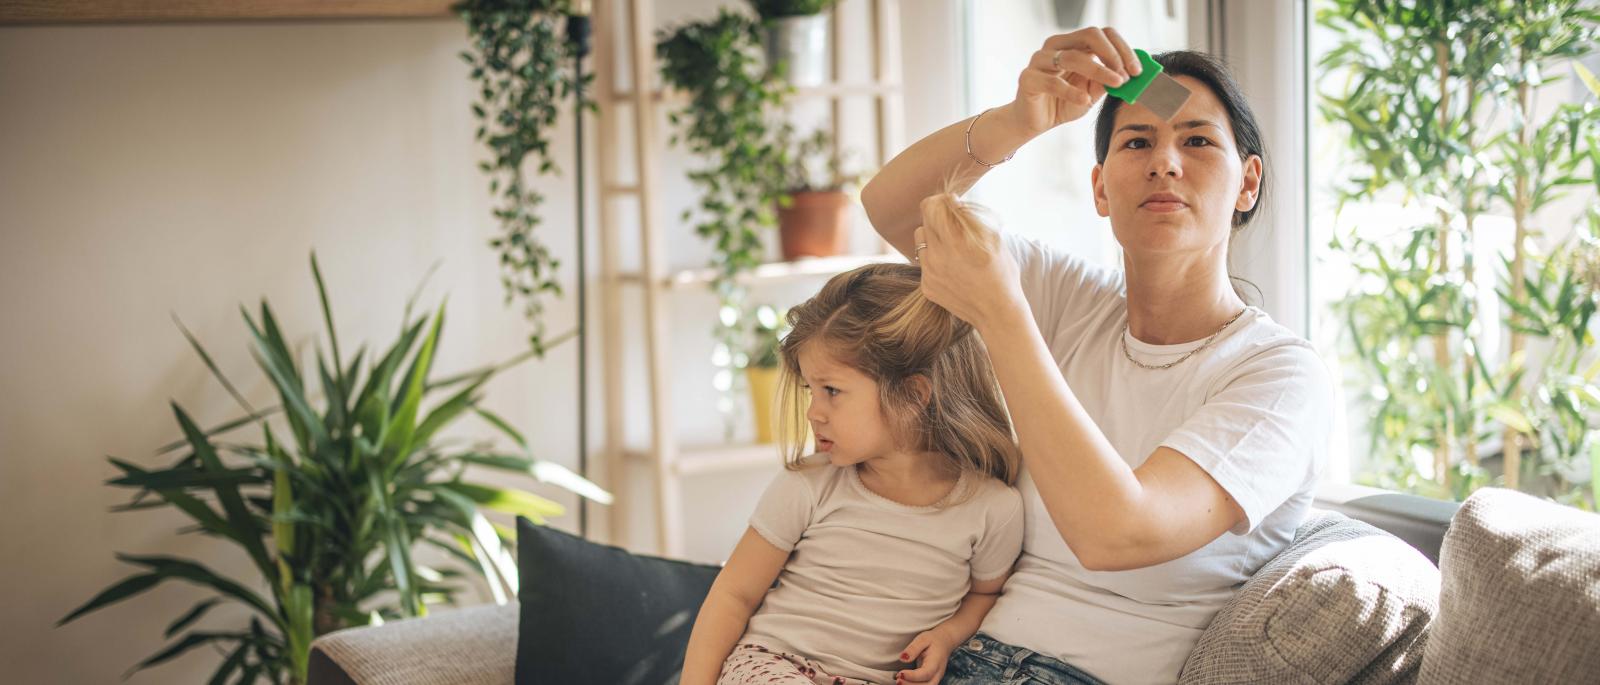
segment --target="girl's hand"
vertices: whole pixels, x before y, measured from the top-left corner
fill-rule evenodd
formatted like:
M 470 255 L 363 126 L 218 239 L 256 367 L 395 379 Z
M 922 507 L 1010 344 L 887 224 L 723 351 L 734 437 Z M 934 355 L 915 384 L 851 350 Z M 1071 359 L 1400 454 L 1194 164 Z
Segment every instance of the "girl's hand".
M 939 195 L 924 199 L 920 205 L 924 224 L 913 232 L 915 256 L 921 268 L 921 290 L 929 300 L 982 331 L 986 326 L 987 318 L 1026 301 L 1022 293 L 1018 267 L 995 230 L 975 220 L 961 222 L 950 210 L 950 203 L 960 204 L 952 195 Z
M 1141 65 L 1133 50 L 1113 28 L 1090 27 L 1069 33 L 1051 36 L 1033 56 L 1019 77 L 1016 99 L 1008 106 L 1012 126 L 1030 136 L 1035 136 L 1063 123 L 1081 118 L 1105 93 L 1105 87 L 1120 85 L 1141 72 Z
M 918 664 L 916 669 L 896 672 L 896 684 L 939 683 L 945 671 L 949 658 L 955 647 L 942 632 L 936 629 L 923 632 L 916 636 L 903 652 L 900 660 L 905 663 Z

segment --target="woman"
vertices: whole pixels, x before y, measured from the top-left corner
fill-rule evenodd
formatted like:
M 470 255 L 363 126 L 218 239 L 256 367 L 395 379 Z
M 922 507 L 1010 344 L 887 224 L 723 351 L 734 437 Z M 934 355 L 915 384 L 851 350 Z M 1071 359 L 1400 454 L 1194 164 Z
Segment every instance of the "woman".
M 1141 70 L 1134 53 L 1113 29 L 1090 28 L 1049 38 L 1022 72 L 1015 101 L 938 131 L 893 159 L 863 191 L 863 201 L 879 234 L 923 268 L 923 288 L 928 297 L 976 327 L 987 346 L 1024 454 L 1025 541 L 1021 559 L 977 637 L 955 646 L 950 660 L 928 659 L 906 680 L 947 683 L 1173 683 L 1202 631 L 1239 585 L 1288 544 L 1311 502 L 1329 431 L 1333 386 L 1310 345 L 1237 295 L 1226 267 L 1229 241 L 1256 213 L 1268 168 L 1257 124 L 1235 83 L 1212 57 L 1187 51 L 1155 57 L 1192 95 L 1170 122 L 1141 107 L 1106 98 L 1097 118 L 1093 196 L 1124 252 L 1122 270 L 1105 269 L 1012 235 L 996 241 L 957 241 L 939 221 L 923 221 L 920 204 L 954 182 L 959 193 L 1027 142 L 1052 128 L 1080 118 L 1113 87 Z

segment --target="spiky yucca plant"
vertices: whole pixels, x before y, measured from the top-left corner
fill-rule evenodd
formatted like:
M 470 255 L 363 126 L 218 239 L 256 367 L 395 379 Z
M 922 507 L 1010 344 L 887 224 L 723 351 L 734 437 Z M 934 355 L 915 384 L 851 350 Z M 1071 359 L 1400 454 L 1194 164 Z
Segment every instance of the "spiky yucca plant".
M 498 602 L 516 594 L 516 573 L 507 545 L 513 533 L 490 524 L 479 508 L 524 515 L 539 523 L 564 511 L 559 504 L 525 491 L 467 482 L 464 471 L 474 465 L 533 476 L 599 502 L 610 503 L 610 494 L 561 466 L 533 458 L 527 440 L 507 422 L 479 405 L 485 384 L 499 372 L 534 355 L 531 351 L 504 363 L 442 380 L 430 380 L 446 311 L 413 319 L 408 301 L 399 338 L 372 364 L 364 365 L 365 347 L 344 364 L 322 276 L 314 255 L 311 259 L 331 356 L 317 346 L 314 372 L 300 367 L 265 300 L 256 317 L 243 310 L 254 357 L 275 388 L 281 403 L 259 411 L 243 398 L 192 334 L 178 325 L 203 362 L 245 410 L 246 416 L 203 431 L 182 407 L 172 406 L 184 438 L 162 450 L 163 454 L 183 449 L 183 456 L 164 468 L 146 469 L 118 458 L 109 459 L 123 474 L 108 484 L 134 489 L 133 500 L 116 511 L 174 507 L 193 519 L 192 531 L 233 541 L 251 558 L 257 577 L 230 579 L 190 560 L 166 556 L 118 554 L 141 571 L 111 586 L 62 619 L 63 624 L 169 581 L 187 581 L 215 592 L 173 621 L 165 636 L 184 634 L 132 670 L 156 666 L 204 644 L 219 647 L 225 656 L 212 681 L 304 683 L 311 640 L 316 636 L 345 627 L 425 614 L 430 604 L 451 603 L 463 588 L 461 569 L 427 567 L 412 556 L 417 545 L 431 545 L 486 579 Z M 439 435 L 469 413 L 481 418 L 516 446 L 502 453 L 487 445 L 441 440 Z M 209 610 L 225 602 L 240 602 L 252 612 L 248 625 L 216 630 L 193 627 Z M 252 425 L 259 429 L 259 442 L 227 442 L 223 436 Z

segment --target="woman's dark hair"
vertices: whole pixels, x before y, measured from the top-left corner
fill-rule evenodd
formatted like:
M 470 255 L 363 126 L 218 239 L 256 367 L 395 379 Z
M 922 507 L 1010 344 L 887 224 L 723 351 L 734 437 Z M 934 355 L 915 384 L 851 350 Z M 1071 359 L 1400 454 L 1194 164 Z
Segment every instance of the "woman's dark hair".
M 1236 230 L 1248 224 L 1266 199 L 1270 167 L 1259 125 L 1237 83 L 1221 61 L 1207 53 L 1192 51 L 1171 51 L 1151 56 L 1171 76 L 1188 76 L 1205 84 L 1222 103 L 1227 113 L 1236 145 L 1242 160 L 1254 154 L 1262 159 L 1262 175 L 1256 203 L 1249 211 L 1234 212 L 1233 225 Z M 1107 157 L 1116 114 L 1123 104 L 1120 99 L 1108 96 L 1104 98 L 1097 117 L 1094 135 L 1097 163 L 1103 164 Z

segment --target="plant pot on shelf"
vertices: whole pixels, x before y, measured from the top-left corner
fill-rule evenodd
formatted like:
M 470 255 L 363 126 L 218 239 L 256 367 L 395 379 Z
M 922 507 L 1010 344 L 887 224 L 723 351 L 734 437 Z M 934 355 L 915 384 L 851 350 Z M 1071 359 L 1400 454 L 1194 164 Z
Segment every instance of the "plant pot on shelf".
M 776 423 L 777 391 L 780 372 L 779 367 L 762 367 L 750 366 L 745 369 L 750 390 L 756 433 L 756 442 L 766 444 L 775 443 Z
M 784 76 L 789 83 L 798 87 L 812 87 L 824 85 L 829 79 L 829 51 L 830 37 L 828 16 L 823 14 L 792 16 L 775 18 L 764 21 L 765 45 L 769 67 L 775 68 L 780 64 L 784 65 Z
M 848 245 L 849 197 L 845 191 L 804 191 L 792 193 L 792 203 L 787 207 L 780 206 L 778 211 L 781 252 L 785 260 L 793 260 L 803 257 L 825 257 L 846 253 Z

